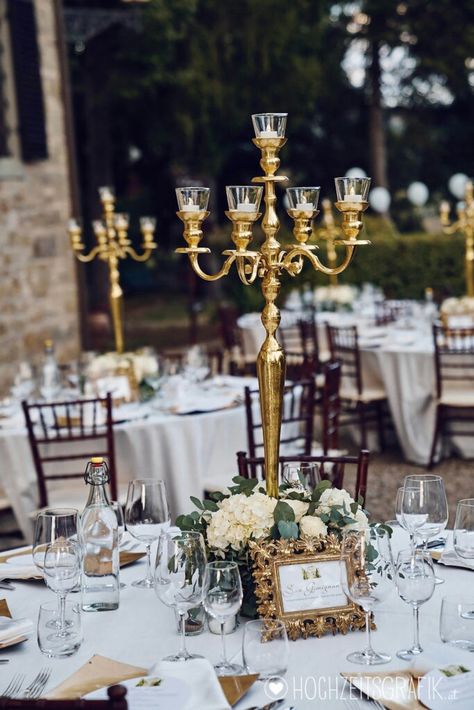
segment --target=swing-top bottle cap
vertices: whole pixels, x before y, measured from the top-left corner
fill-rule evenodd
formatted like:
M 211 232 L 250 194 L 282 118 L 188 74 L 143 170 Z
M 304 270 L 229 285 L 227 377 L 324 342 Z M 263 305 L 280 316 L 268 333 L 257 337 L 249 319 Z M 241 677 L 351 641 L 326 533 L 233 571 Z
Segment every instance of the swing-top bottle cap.
M 96 465 L 103 464 L 104 462 L 104 458 L 102 457 L 93 457 L 90 459 L 90 463 Z
M 103 457 L 92 457 L 87 465 L 84 477 L 85 482 L 91 485 L 102 485 L 110 481 L 110 476 L 109 470 L 106 462 Z

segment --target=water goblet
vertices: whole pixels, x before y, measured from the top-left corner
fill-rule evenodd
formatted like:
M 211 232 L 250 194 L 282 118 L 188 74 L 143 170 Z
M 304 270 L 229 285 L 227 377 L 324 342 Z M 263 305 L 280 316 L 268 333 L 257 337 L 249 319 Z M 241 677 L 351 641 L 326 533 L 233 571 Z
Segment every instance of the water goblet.
M 385 599 L 392 590 L 394 575 L 392 554 L 389 535 L 382 529 L 369 528 L 360 531 L 352 530 L 344 530 L 341 549 L 341 585 L 344 592 L 349 599 L 363 608 L 366 618 L 366 649 L 348 654 L 347 661 L 363 665 L 375 665 L 387 663 L 391 660 L 390 655 L 375 651 L 372 646 L 371 637 L 371 614 L 375 606 Z
M 448 597 L 444 596 L 442 600 L 440 616 L 440 637 L 443 642 L 456 647 L 473 652 L 474 650 L 474 595 L 468 598 L 464 597 Z
M 236 675 L 242 672 L 242 666 L 229 662 L 227 658 L 225 638 L 225 622 L 237 614 L 241 607 L 243 595 L 241 580 L 237 563 L 224 561 L 209 562 L 206 567 L 204 582 L 204 592 L 203 599 L 205 608 L 208 614 L 219 621 L 221 629 L 222 659 L 214 666 L 217 676 Z
M 72 541 L 77 543 L 78 539 L 77 534 L 78 512 L 75 508 L 49 508 L 38 513 L 35 523 L 32 551 L 33 560 L 39 571 L 43 572 L 45 554 L 48 546 L 59 540 Z
M 319 469 L 316 463 L 300 462 L 302 463 L 285 464 L 283 470 L 283 481 L 285 484 L 298 492 L 306 492 L 312 488 L 314 488 L 321 479 L 320 478 Z
M 57 634 L 63 637 L 67 636 L 69 632 L 66 626 L 66 622 L 65 615 L 67 594 L 70 592 L 78 585 L 81 571 L 81 561 L 79 549 L 77 543 L 60 538 L 48 545 L 45 552 L 43 573 L 46 584 L 50 589 L 56 593 L 58 603 Z
M 159 539 L 155 572 L 155 593 L 166 606 L 174 607 L 179 615 L 180 621 L 181 640 L 179 651 L 175 654 L 165 658 L 164 660 L 178 662 L 203 657 L 188 652 L 186 646 L 186 628 L 185 623 L 189 610 L 195 608 L 202 602 L 204 577 L 206 565 L 206 556 L 204 540 L 200 533 L 192 531 L 176 533 L 163 533 Z
M 429 540 L 442 532 L 446 527 L 448 520 L 448 506 L 444 483 L 442 477 L 431 474 L 406 475 L 404 484 L 407 491 L 407 497 L 403 499 L 403 517 L 412 516 L 415 523 L 417 523 L 414 533 L 422 542 L 424 550 L 426 551 Z M 444 580 L 435 576 L 436 584 L 443 584 Z M 405 502 L 408 506 L 408 499 L 411 503 L 411 507 L 406 507 Z
M 435 578 L 432 557 L 423 550 L 402 550 L 398 555 L 396 569 L 396 584 L 400 598 L 413 607 L 414 629 L 414 638 L 412 647 L 397 652 L 397 656 L 404 660 L 411 661 L 413 657 L 423 652 L 419 638 L 419 608 L 432 597 L 435 587 Z
M 283 676 L 287 670 L 289 655 L 288 639 L 285 625 L 282 621 L 275 619 L 258 619 L 246 623 L 243 630 L 242 652 L 245 669 L 249 674 L 258 673 L 260 681 Z
M 145 579 L 133 581 L 132 585 L 140 588 L 151 589 L 155 586 L 151 564 L 151 546 L 160 536 L 163 531 L 169 526 L 170 518 L 164 482 L 156 479 L 145 478 L 133 480 L 129 483 L 125 511 L 125 521 L 126 527 L 130 534 L 145 545 L 147 558 L 147 570 Z

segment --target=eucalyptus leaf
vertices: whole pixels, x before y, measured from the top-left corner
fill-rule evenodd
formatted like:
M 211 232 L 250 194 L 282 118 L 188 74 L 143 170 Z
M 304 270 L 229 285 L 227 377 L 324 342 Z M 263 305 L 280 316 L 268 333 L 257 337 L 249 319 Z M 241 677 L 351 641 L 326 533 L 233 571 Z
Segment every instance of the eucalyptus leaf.
M 296 522 L 283 520 L 278 521 L 278 529 L 282 538 L 285 539 L 294 539 L 298 538 L 299 531 L 298 526 Z

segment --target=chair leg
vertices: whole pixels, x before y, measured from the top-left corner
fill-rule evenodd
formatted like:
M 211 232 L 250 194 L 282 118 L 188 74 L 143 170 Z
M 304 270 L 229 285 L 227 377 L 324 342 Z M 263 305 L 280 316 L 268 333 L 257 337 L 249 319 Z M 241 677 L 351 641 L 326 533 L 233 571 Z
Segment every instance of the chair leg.
M 436 446 L 438 441 L 439 436 L 442 428 L 442 407 L 438 404 L 436 411 L 436 416 L 434 434 L 431 449 L 429 461 L 427 465 L 427 469 L 430 470 L 432 469 L 435 463 Z
M 366 406 L 363 402 L 359 402 L 358 405 L 360 426 L 361 442 L 361 449 L 367 449 L 367 433 L 366 410 Z
M 381 452 L 384 451 L 385 447 L 384 424 L 383 401 L 379 401 L 375 403 L 377 418 L 377 426 L 379 446 Z

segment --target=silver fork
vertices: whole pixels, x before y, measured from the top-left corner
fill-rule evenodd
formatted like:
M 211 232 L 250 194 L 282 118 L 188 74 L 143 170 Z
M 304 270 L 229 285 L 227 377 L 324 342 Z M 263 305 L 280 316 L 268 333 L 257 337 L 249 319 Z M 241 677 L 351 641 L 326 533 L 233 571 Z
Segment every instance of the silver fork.
M 10 682 L 5 689 L 1 694 L 3 697 L 14 698 L 18 696 L 21 690 L 21 688 L 25 679 L 25 676 L 21 674 L 18 674 L 12 678 Z
M 48 668 L 43 668 L 37 675 L 26 689 L 25 688 L 24 698 L 32 699 L 39 698 L 49 679 L 52 671 L 52 669 Z

